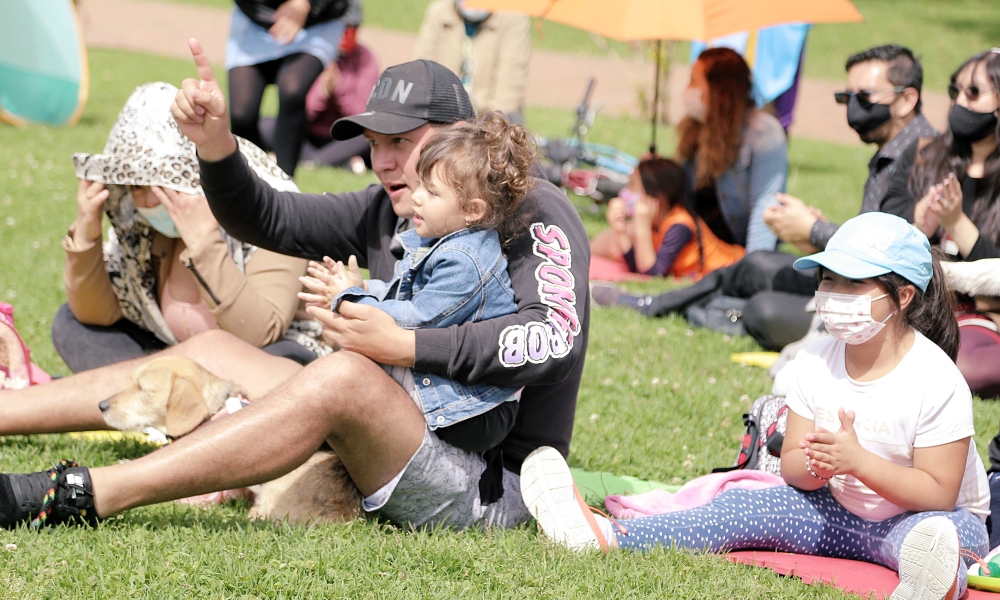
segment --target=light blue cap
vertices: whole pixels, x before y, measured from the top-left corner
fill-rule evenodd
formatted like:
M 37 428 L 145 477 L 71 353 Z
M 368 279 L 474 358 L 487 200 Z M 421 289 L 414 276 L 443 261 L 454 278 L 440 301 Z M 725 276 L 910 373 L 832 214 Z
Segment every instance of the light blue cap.
M 932 259 L 928 239 L 923 233 L 903 219 L 894 215 L 878 212 L 871 212 L 854 217 L 842 225 L 829 241 L 824 251 L 796 260 L 793 265 L 798 271 L 821 266 L 839 275 L 852 279 L 871 278 L 895 272 L 925 292 L 932 276 Z

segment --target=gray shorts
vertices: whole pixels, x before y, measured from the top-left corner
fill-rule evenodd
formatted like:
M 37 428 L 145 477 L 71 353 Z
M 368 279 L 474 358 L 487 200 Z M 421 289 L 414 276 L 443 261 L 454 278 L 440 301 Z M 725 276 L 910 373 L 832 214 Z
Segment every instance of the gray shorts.
M 400 526 L 444 525 L 461 529 L 475 525 L 513 527 L 529 521 L 530 515 L 521 497 L 519 474 L 503 469 L 503 497 L 495 503 L 484 506 L 480 503 L 479 480 L 487 465 L 480 455 L 449 445 L 426 428 L 422 443 L 403 471 L 385 486 L 363 501 L 363 508 L 368 512 L 377 511 L 379 515 Z

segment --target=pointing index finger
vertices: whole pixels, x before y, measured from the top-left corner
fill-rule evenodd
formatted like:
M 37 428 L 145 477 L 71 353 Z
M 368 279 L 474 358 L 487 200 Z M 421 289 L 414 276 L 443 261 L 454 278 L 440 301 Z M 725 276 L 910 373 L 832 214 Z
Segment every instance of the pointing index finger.
M 216 82 L 214 74 L 204 50 L 199 41 L 195 38 L 189 38 L 189 47 L 196 65 L 199 77 L 202 81 L 209 82 Z

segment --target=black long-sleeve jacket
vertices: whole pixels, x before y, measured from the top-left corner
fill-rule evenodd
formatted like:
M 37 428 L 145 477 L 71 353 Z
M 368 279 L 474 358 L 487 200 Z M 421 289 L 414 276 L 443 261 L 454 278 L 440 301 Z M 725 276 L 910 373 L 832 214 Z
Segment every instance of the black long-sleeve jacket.
M 541 180 L 523 204 L 531 213 L 528 230 L 507 248 L 508 267 L 518 311 L 513 315 L 440 329 L 416 329 L 415 368 L 462 382 L 524 387 L 514 427 L 502 444 L 504 466 L 517 473 L 525 456 L 541 445 L 552 446 L 567 456 L 586 351 L 589 320 L 588 276 L 590 249 L 585 229 L 574 207 L 558 188 Z M 280 253 L 319 261 L 325 255 L 345 262 L 352 253 L 374 278 L 390 280 L 398 257 L 390 248 L 399 221 L 382 186 L 372 185 L 362 191 L 333 194 L 280 193 L 256 177 L 239 152 L 217 162 L 201 162 L 201 183 L 213 212 L 222 227 L 237 239 Z

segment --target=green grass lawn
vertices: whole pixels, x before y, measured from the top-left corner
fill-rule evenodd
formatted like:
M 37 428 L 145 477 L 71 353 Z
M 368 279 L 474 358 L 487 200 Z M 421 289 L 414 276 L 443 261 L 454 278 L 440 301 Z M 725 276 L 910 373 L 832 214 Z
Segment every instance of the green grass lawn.
M 547 544 L 532 524 L 512 531 L 410 532 L 367 522 L 310 529 L 249 523 L 240 503 L 204 510 L 169 504 L 130 511 L 93 530 L 0 531 L 0 597 L 25 598 L 73 597 L 350 598 L 590 598 L 840 598 L 840 591 L 810 586 L 768 572 L 680 552 L 578 556 Z M 593 311 L 588 359 L 578 406 L 570 464 L 678 484 L 732 461 L 741 431 L 741 414 L 770 384 L 764 371 L 730 363 L 730 353 L 758 349 L 752 341 L 689 328 L 680 318 L 650 321 L 619 308 Z M 80 124 L 73 129 L 0 127 L 0 246 L 4 253 L 0 275 L 0 299 L 16 304 L 18 324 L 39 363 L 52 373 L 68 374 L 48 339 L 51 316 L 65 299 L 61 281 L 63 253 L 58 243 L 75 214 L 75 184 L 70 156 L 75 151 L 100 152 L 116 115 L 134 86 L 150 80 L 179 81 L 193 72 L 188 62 L 94 49 L 91 54 L 93 81 L 91 100 Z M 844 219 L 857 211 L 869 150 L 794 139 L 792 145 L 789 190 L 821 208 L 834 219 Z M 150 449 L 135 442 L 91 443 L 60 435 L 0 438 L 0 470 L 38 470 L 63 457 L 96 467 L 140 456 Z M 639 154 L 649 141 L 647 123 L 599 117 L 591 137 Z M 302 189 L 336 191 L 356 188 L 371 180 L 330 169 L 302 170 L 297 178 Z M 527 124 L 544 135 L 563 135 L 573 120 L 569 110 L 529 109 Z M 979 449 L 982 453 L 1000 418 L 1000 405 L 975 402 Z M 603 216 L 582 199 L 576 199 L 589 232 L 603 229 Z M 673 282 L 661 281 L 636 287 L 651 291 L 667 289 Z
M 844 65 L 849 55 L 872 46 L 889 43 L 899 43 L 912 49 L 920 59 L 925 70 L 924 89 L 944 94 L 951 74 L 966 58 L 1000 44 L 1000 5 L 994 0 L 852 0 L 865 18 L 865 23 L 818 25 L 810 35 L 805 70 L 806 76 L 840 80 L 844 78 Z

